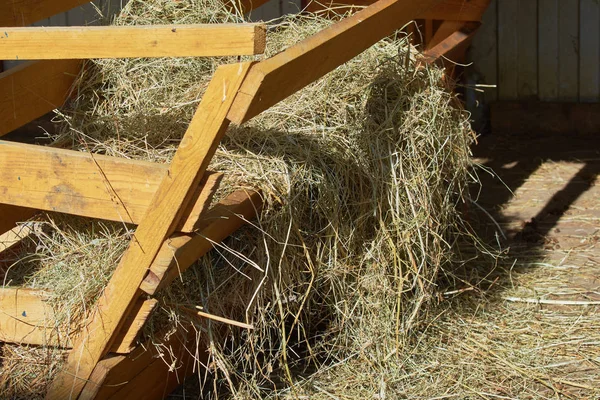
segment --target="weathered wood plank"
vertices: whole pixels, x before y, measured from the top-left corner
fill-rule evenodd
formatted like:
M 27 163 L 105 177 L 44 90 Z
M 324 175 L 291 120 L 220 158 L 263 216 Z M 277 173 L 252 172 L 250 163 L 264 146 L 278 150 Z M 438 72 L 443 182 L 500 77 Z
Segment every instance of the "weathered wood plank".
M 518 42 L 517 63 L 516 67 L 517 71 L 517 92 L 518 98 L 522 100 L 533 99 L 537 99 L 538 89 L 538 77 L 537 73 L 538 67 L 537 51 L 538 47 L 537 28 L 537 1 L 527 0 L 519 0 L 518 7 L 518 23 L 516 27 L 518 38 Z
M 0 203 L 16 206 L 25 206 L 40 210 L 59 212 L 88 217 L 137 224 L 142 220 L 161 181 L 167 173 L 168 166 L 154 163 L 54 148 L 3 141 L 0 141 Z M 177 229 L 184 232 L 192 232 L 199 217 L 205 210 L 223 175 L 211 172 L 197 189 L 193 202 L 182 219 L 182 225 Z
M 144 325 L 158 304 L 158 301 L 154 299 L 147 299 L 139 298 L 134 307 L 127 317 L 123 324 L 123 329 L 120 330 L 116 337 L 111 350 L 112 353 L 121 354 L 127 354 L 133 351 L 137 345 L 136 341 Z
M 579 29 L 578 25 L 579 19 L 579 0 L 560 0 L 558 12 L 559 18 L 558 26 L 559 32 L 558 44 L 559 64 L 559 87 L 558 100 L 563 101 L 578 101 L 579 97 Z
M 165 241 L 153 263 L 148 274 L 139 288 L 150 295 L 154 295 L 163 288 L 166 287 L 176 279 L 196 261 L 213 248 L 213 243 L 219 243 L 245 224 L 245 220 L 250 220 L 255 218 L 262 208 L 262 200 L 259 193 L 235 192 L 215 205 L 202 219 L 202 225 L 199 229 L 199 234 L 176 234 Z
M 183 57 L 243 55 L 260 54 L 264 52 L 266 41 L 266 29 L 264 24 L 199 24 L 195 25 L 110 26 L 98 27 L 36 27 L 4 28 L 0 36 L 0 59 L 10 60 L 77 59 L 145 57 Z
M 233 123 L 241 124 L 311 83 L 362 52 L 375 43 L 398 29 L 421 13 L 437 4 L 441 0 L 427 0 L 416 2 L 405 0 L 382 0 L 312 36 L 264 61 L 253 65 L 237 96 L 228 117 Z
M 498 65 L 499 78 L 498 87 L 499 100 L 514 100 L 518 98 L 518 72 L 517 68 L 518 58 L 518 43 L 519 39 L 518 35 L 517 22 L 519 17 L 518 12 L 519 0 L 507 0 L 499 2 L 498 15 L 498 52 L 499 56 Z
M 559 66 L 558 62 L 559 52 L 558 45 L 559 29 L 558 25 L 559 21 L 558 12 L 558 0 L 539 0 L 538 9 L 538 16 L 539 20 L 538 25 L 538 53 L 539 67 L 538 69 L 539 99 L 545 101 L 556 100 L 558 97 L 558 86 Z
M 54 311 L 48 303 L 48 292 L 38 290 L 15 288 L 0 288 L 0 341 L 21 344 L 44 345 L 65 347 L 69 346 L 68 336 L 73 332 L 73 328 L 57 326 Z
M 421 56 L 422 60 L 426 63 L 434 63 L 440 61 L 448 60 L 455 63 L 463 63 L 466 49 L 469 45 L 476 32 L 481 24 L 476 22 L 461 22 L 462 26 L 458 30 L 451 34 L 434 47 L 423 52 Z
M 423 11 L 413 17 L 413 19 L 447 20 L 470 21 L 480 21 L 483 14 L 491 0 L 442 0 L 434 7 L 428 10 Z M 323 0 L 311 1 L 307 6 L 307 11 L 316 12 L 333 7 L 337 7 L 336 12 L 343 15 L 353 6 L 363 7 L 368 6 L 376 2 L 376 0 L 335 0 L 331 1 Z
M 251 64 L 248 63 L 221 66 L 217 70 L 181 143 L 169 168 L 169 172 L 161 183 L 145 216 L 136 231 L 135 236 L 95 308 L 83 334 L 79 336 L 64 368 L 50 386 L 47 399 L 78 397 L 99 360 L 106 355 L 125 316 L 139 294 L 139 287 L 165 240 L 173 233 L 184 210 L 189 203 L 195 187 L 199 184 L 214 153 L 229 124 L 226 117 L 237 92 Z
M 579 53 L 580 57 L 579 70 L 579 100 L 585 102 L 598 102 L 600 99 L 600 4 L 598 0 L 581 0 L 580 5 L 580 46 Z
M 3 233 L 0 233 L 0 253 L 10 249 L 16 246 L 20 243 L 25 239 L 31 236 L 36 230 L 35 224 L 28 223 L 20 226 L 15 227 L 7 232 Z
M 431 39 L 427 44 L 426 49 L 430 49 L 434 47 L 440 43 L 454 33 L 459 30 L 464 26 L 464 22 L 462 21 L 447 20 L 442 22 L 435 33 Z
M 90 2 L 90 0 L 3 0 L 0 4 L 0 26 L 27 26 L 38 21 L 48 18 L 56 14 L 67 11 L 77 6 L 85 4 Z
M 6 71 L 0 74 L 0 137 L 63 105 L 67 99 L 74 81 L 81 69 L 81 62 L 76 60 L 61 60 L 59 61 L 47 61 L 26 63 Z

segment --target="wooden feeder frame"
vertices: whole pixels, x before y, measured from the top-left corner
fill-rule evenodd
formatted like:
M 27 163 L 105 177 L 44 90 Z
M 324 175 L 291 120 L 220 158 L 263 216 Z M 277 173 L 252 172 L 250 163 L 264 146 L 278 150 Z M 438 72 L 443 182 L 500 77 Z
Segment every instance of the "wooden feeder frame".
M 71 348 L 67 362 L 50 386 L 46 399 L 162 399 L 194 371 L 194 364 L 207 354 L 191 355 L 185 345 L 196 341 L 196 331 L 171 336 L 167 344 L 178 358 L 175 369 L 157 356 L 154 346 L 137 343 L 140 331 L 157 303 L 153 297 L 208 251 L 258 214 L 263 204 L 258 192 L 237 192 L 209 208 L 222 174 L 206 170 L 230 123 L 242 124 L 338 67 L 413 20 L 425 17 L 426 36 L 422 64 L 438 62 L 450 57 L 460 62 L 489 0 L 475 1 L 479 8 L 469 14 L 468 20 L 461 19 L 457 0 L 381 0 L 276 55 L 259 62 L 242 62 L 218 67 L 170 165 L 164 165 L 0 140 L 0 254 L 34 231 L 31 225 L 16 225 L 42 210 L 137 224 L 135 235 L 93 311 L 81 331 L 65 327 L 63 333 L 51 328 L 52 310 L 46 305 L 47 292 L 16 288 L 0 288 L 0 341 Z M 84 0 L 9 0 L 0 6 L 0 25 L 5 36 L 0 42 L 0 59 L 38 59 L 0 74 L 0 137 L 64 104 L 85 58 L 120 57 L 206 56 L 258 54 L 264 52 L 266 31 L 264 24 L 114 27 L 19 28 L 88 2 Z M 444 15 L 455 17 L 438 23 L 434 33 L 432 19 L 443 19 Z M 115 47 L 114 43 L 132 41 L 136 45 Z M 241 7 L 248 12 L 253 6 L 246 1 Z M 228 322 L 222 317 L 199 314 L 206 317 Z

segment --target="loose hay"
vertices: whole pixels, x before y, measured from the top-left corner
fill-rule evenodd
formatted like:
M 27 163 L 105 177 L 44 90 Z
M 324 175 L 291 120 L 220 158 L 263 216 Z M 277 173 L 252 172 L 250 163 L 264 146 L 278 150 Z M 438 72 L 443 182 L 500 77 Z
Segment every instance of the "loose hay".
M 317 370 L 322 374 L 349 360 L 360 361 L 338 378 L 349 397 L 372 395 L 370 387 L 408 351 L 414 332 L 423 322 L 421 310 L 431 302 L 440 273 L 455 264 L 457 243 L 469 235 L 456 210 L 466 195 L 470 164 L 469 146 L 473 139 L 465 113 L 452 106 L 453 97 L 443 83 L 441 69 L 417 68 L 414 52 L 401 36 L 382 41 L 353 60 L 243 126 L 230 128 L 209 169 L 226 172 L 218 198 L 238 189 L 261 189 L 266 205 L 259 220 L 235 234 L 185 273 L 175 285 L 160 295 L 160 309 L 144 332 L 160 344 L 159 332 L 175 328 L 190 317 L 183 309 L 201 306 L 206 312 L 251 323 L 255 329 L 224 328 L 215 322 L 207 324 L 214 387 L 237 396 L 261 397 L 296 392 L 294 386 Z M 122 157 L 169 162 L 217 65 L 237 61 L 231 58 L 197 59 L 173 59 L 97 60 L 90 63 L 79 84 L 75 102 L 59 116 L 64 129 L 54 140 L 64 146 Z M 132 229 L 120 225 L 63 218 L 51 224 L 50 234 L 39 237 L 33 261 L 38 270 L 25 278 L 29 287 L 54 289 L 56 305 L 69 318 L 82 318 L 98 297 L 127 244 Z M 119 24 L 234 22 L 243 19 L 213 0 L 155 1 L 131 0 L 114 23 Z M 331 22 L 312 16 L 286 18 L 269 27 L 267 57 L 326 27 Z

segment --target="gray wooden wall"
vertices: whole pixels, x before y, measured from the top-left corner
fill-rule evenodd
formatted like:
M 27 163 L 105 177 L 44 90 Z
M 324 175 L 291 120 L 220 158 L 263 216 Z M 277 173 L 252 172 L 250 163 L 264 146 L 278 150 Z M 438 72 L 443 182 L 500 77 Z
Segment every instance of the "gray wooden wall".
M 579 102 L 600 102 L 600 9 L 599 0 L 493 0 L 484 18 L 484 25 L 474 40 L 470 55 L 480 83 L 497 85 L 497 88 L 486 88 L 486 101 L 505 100 L 529 100 Z

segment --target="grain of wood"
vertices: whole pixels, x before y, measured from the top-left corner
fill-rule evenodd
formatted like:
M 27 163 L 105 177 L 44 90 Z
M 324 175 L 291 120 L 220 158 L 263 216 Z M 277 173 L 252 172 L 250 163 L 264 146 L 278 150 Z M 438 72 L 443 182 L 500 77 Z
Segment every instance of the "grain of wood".
M 77 398 L 98 361 L 106 355 L 125 316 L 138 296 L 139 287 L 166 238 L 172 234 L 185 208 L 188 204 L 195 188 L 200 182 L 215 151 L 228 126 L 226 117 L 235 96 L 248 70 L 250 63 L 242 63 L 222 66 L 218 68 L 180 145 L 169 168 L 169 172 L 160 185 L 149 209 L 136 231 L 135 236 L 110 281 L 99 300 L 83 333 L 78 338 L 64 368 L 51 384 L 46 398 L 51 399 Z
M 193 25 L 112 26 L 68 27 L 36 27 L 4 28 L 0 34 L 0 59 L 11 60 L 78 59 L 103 58 L 152 57 L 184 57 L 246 55 L 260 54 L 264 52 L 266 43 L 266 29 L 264 24 L 199 24 Z
M 213 243 L 219 243 L 238 229 L 248 220 L 254 219 L 262 208 L 262 199 L 259 193 L 255 192 L 248 193 L 243 191 L 233 193 L 215 205 L 201 220 L 198 234 L 176 234 L 165 241 L 153 263 L 148 274 L 140 288 L 149 295 L 153 295 L 170 284 L 176 279 L 196 261 L 213 248 Z
M 240 124 L 255 116 L 336 68 L 361 53 L 376 42 L 389 35 L 417 16 L 440 2 L 440 0 L 427 0 L 416 2 L 400 0 L 380 0 L 380 1 L 312 36 L 276 55 L 253 66 L 238 95 L 228 117 L 232 122 Z
M 136 342 L 143 327 L 159 302 L 155 299 L 144 299 L 140 297 L 133 309 L 129 314 L 123 324 L 123 329 L 120 330 L 111 349 L 111 353 L 122 354 L 127 354 L 133 351 L 137 344 Z
M 0 6 L 0 26 L 27 26 L 38 21 L 48 18 L 56 14 L 68 11 L 73 8 L 90 2 L 90 0 L 3 0 Z
M 168 166 L 154 163 L 62 149 L 3 141 L 0 142 L 0 203 L 15 206 L 24 206 L 36 209 L 128 223 L 138 224 L 144 216 L 161 181 L 167 173 Z M 177 231 L 192 232 L 201 214 L 206 210 L 223 174 L 209 172 L 206 177 L 197 188 L 193 200 Z
M 72 85 L 80 71 L 82 64 L 77 60 L 62 60 L 56 61 L 30 62 L 0 73 L 0 137 L 63 105 L 70 94 Z

